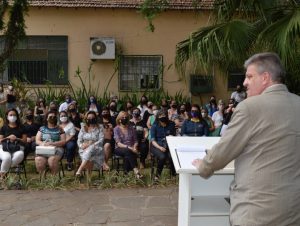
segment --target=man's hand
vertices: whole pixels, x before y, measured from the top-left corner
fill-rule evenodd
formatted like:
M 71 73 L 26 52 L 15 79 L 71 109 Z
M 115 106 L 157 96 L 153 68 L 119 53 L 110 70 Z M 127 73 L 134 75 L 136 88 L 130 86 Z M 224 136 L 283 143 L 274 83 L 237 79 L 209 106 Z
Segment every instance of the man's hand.
M 193 165 L 198 169 L 199 169 L 201 164 L 202 164 L 202 159 L 196 159 L 192 161 L 192 165 Z

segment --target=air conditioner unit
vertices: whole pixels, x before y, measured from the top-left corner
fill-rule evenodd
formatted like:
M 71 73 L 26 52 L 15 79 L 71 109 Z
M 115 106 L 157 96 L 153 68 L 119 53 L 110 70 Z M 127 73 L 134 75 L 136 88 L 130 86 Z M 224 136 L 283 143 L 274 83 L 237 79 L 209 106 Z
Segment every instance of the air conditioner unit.
M 115 39 L 110 37 L 93 37 L 91 38 L 90 39 L 90 58 L 93 59 L 115 59 Z

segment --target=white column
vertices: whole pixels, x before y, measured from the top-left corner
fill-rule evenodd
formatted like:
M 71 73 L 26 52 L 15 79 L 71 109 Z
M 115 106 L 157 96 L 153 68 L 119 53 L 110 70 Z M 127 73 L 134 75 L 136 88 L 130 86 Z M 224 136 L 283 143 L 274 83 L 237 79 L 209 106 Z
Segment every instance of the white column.
M 179 191 L 178 210 L 178 226 L 189 226 L 190 224 L 191 201 L 191 176 L 193 175 L 186 173 L 180 173 L 179 176 Z

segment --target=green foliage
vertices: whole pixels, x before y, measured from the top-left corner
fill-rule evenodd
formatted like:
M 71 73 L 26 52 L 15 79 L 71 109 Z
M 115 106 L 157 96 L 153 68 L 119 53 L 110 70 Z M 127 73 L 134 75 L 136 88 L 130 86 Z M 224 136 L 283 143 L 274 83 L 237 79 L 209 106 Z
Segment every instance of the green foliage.
M 192 33 L 189 38 L 178 43 L 176 50 L 176 68 L 184 78 L 186 74 L 186 67 L 188 62 L 192 63 L 193 68 L 199 67 L 210 74 L 216 67 L 227 74 L 231 69 L 243 67 L 243 63 L 247 58 L 255 53 L 269 51 L 278 53 L 288 73 L 287 83 L 291 91 L 296 93 L 300 93 L 300 65 L 299 61 L 300 57 L 299 45 L 300 31 L 300 2 L 292 0 L 284 1 L 273 1 L 263 0 L 259 1 L 231 0 L 227 1 L 217 0 L 214 4 L 213 18 L 215 18 L 214 23 L 208 26 L 200 28 L 199 30 Z
M 0 71 L 3 71 L 5 68 L 4 64 L 6 60 L 11 54 L 13 50 L 17 45 L 19 40 L 25 37 L 25 27 L 26 29 L 24 17 L 28 10 L 28 4 L 27 0 L 16 0 L 12 1 L 11 0 L 12 4 L 10 8 L 7 0 L 3 0 L 0 6 L 0 30 L 3 35 L 4 33 L 4 48 L 1 52 L 0 57 Z M 5 23 L 5 18 L 7 12 L 9 20 Z
M 166 8 L 169 4 L 169 1 L 167 0 L 145 0 L 140 6 L 140 8 L 138 12 L 141 13 L 144 18 L 148 21 L 148 25 L 147 29 L 152 32 L 154 32 L 155 28 L 153 22 L 154 18 L 166 9 Z

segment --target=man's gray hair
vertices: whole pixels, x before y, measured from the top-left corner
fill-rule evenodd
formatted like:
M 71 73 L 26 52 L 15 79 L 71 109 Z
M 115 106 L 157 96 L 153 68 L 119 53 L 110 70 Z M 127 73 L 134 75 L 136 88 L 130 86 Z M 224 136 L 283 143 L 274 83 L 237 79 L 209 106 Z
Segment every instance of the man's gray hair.
M 268 52 L 264 52 L 266 53 L 259 53 L 252 56 L 247 60 L 246 60 L 244 64 L 244 68 L 247 69 L 247 67 L 253 64 L 257 66 L 257 70 L 259 74 L 261 74 L 265 72 L 268 72 L 271 76 L 271 78 L 273 82 L 284 83 L 286 74 L 283 66 L 279 57 L 276 53 Z

